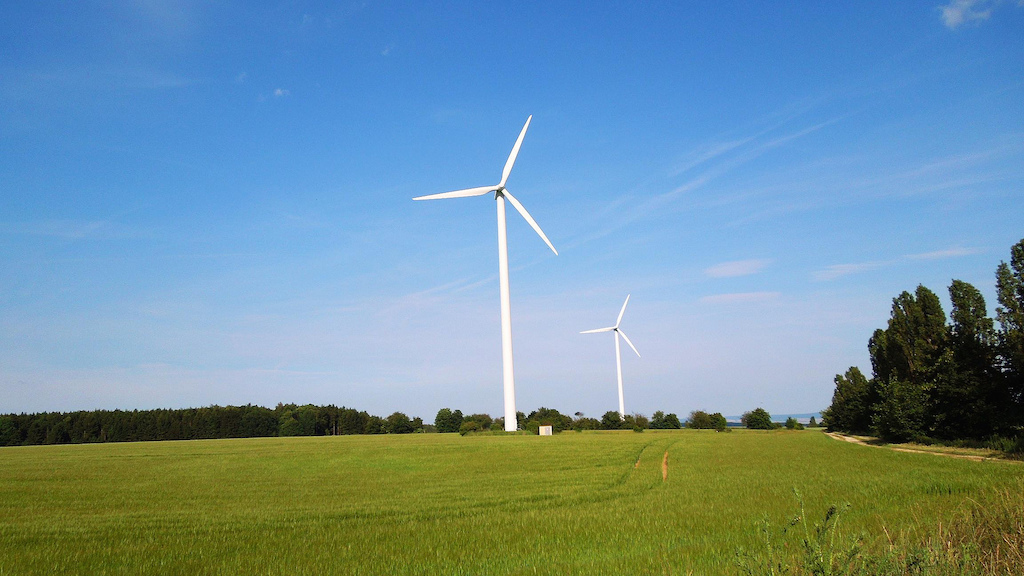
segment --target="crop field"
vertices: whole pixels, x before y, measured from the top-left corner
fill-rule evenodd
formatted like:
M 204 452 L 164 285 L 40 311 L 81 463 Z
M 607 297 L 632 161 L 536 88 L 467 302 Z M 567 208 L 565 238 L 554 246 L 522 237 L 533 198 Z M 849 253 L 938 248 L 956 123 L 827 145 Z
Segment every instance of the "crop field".
M 735 552 L 759 547 L 758 525 L 764 517 L 781 526 L 799 510 L 793 488 L 802 493 L 808 516 L 819 517 L 831 503 L 850 502 L 839 530 L 866 534 L 869 542 L 913 537 L 948 520 L 965 502 L 997 489 L 1020 489 L 1024 466 L 1011 462 L 979 462 L 871 448 L 833 440 L 817 432 L 687 431 L 563 433 L 554 437 L 434 434 L 281 438 L 0 448 L 0 574 L 491 574 L 736 574 Z

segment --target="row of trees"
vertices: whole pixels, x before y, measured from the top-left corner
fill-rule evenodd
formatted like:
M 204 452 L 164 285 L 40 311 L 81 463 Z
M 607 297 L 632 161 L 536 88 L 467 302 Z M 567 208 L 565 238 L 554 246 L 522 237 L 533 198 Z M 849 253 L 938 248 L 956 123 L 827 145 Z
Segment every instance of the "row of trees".
M 562 414 L 557 410 L 543 407 L 527 415 L 522 412 L 517 412 L 519 429 L 536 432 L 540 426 L 551 425 L 555 433 L 567 430 L 607 430 L 678 429 L 682 428 L 726 430 L 728 424 L 726 418 L 720 413 L 710 414 L 702 410 L 692 411 L 685 422 L 681 422 L 677 414 L 658 411 L 649 418 L 640 414 L 629 414 L 620 417 L 617 411 L 608 411 L 599 419 L 587 417 L 582 412 L 576 412 L 574 417 Z M 457 432 L 464 433 L 486 430 L 504 430 L 504 418 L 493 419 L 485 414 L 464 415 L 460 410 L 441 408 L 434 419 L 437 432 Z M 772 423 L 770 414 L 759 408 L 743 415 L 742 423 L 748 427 L 768 429 L 782 427 Z
M 905 291 L 894 299 L 887 328 L 875 330 L 868 344 L 873 376 L 869 379 L 855 366 L 835 378 L 835 389 L 831 405 L 822 415 L 829 430 L 875 434 L 889 441 L 905 441 L 928 436 L 948 440 L 989 438 L 994 435 L 1014 436 L 1024 430 L 1024 239 L 1011 248 L 1011 263 L 1001 262 L 996 271 L 998 329 L 987 313 L 986 303 L 980 291 L 966 281 L 954 280 L 948 289 L 952 306 L 948 322 L 937 294 L 920 285 L 913 294 Z
M 504 419 L 482 414 L 463 415 L 462 411 L 445 408 L 438 411 L 433 425 L 424 424 L 423 419 L 396 412 L 385 418 L 347 407 L 285 404 L 279 404 L 273 409 L 251 405 L 176 409 L 57 412 L 0 415 L 0 446 L 79 443 L 293 436 L 370 434 L 401 434 L 417 432 L 468 432 L 504 429 Z M 617 411 L 608 411 L 599 419 L 587 417 L 578 411 L 573 418 L 554 409 L 542 407 L 528 414 L 518 412 L 518 428 L 536 433 L 541 425 L 550 425 L 556 433 L 568 430 L 627 430 L 692 428 L 726 430 L 726 419 L 722 414 L 693 411 L 684 423 L 676 414 L 657 411 L 649 418 L 640 414 L 629 414 L 622 418 Z M 744 415 L 743 423 L 751 428 L 771 427 L 771 417 L 760 408 Z M 761 426 L 761 420 L 767 420 L 767 426 Z
M 200 408 L 176 409 L 57 412 L 0 415 L 0 446 L 105 442 L 170 440 L 356 434 L 409 433 L 425 429 L 421 418 L 410 418 L 398 411 L 385 418 L 347 407 L 285 404 L 278 404 L 275 409 L 252 405 L 238 406 L 212 406 Z

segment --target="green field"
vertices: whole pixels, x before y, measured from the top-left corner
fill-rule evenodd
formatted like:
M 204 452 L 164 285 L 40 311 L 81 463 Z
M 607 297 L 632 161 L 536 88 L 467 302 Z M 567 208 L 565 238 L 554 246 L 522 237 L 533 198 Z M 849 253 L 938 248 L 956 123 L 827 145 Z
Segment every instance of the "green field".
M 913 538 L 948 520 L 966 502 L 1000 488 L 1020 489 L 1024 466 L 1010 462 L 977 462 L 898 452 L 837 442 L 817 432 L 774 432 L 649 431 L 563 434 L 552 437 L 485 435 L 346 436 L 20 447 L 0 448 L 0 574 L 64 573 L 83 574 L 535 574 L 734 574 L 735 550 L 758 548 L 758 522 L 765 516 L 780 524 L 797 511 L 793 487 L 803 494 L 809 516 L 819 516 L 830 503 L 850 502 L 842 527 L 851 533 L 863 531 L 871 538 Z M 663 481 L 662 458 L 668 452 L 668 478 Z

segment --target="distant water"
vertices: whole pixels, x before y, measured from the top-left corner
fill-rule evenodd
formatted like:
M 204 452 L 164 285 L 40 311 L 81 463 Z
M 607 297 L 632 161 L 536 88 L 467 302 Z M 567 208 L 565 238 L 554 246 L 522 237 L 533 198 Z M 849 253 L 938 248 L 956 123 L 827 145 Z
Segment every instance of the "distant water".
M 800 423 L 805 425 L 809 423 L 810 418 L 813 416 L 819 424 L 822 420 L 822 416 L 821 412 L 813 412 L 811 413 L 791 413 L 781 414 L 770 413 L 773 421 L 784 423 L 788 418 L 793 417 Z M 738 424 L 741 419 L 741 415 L 736 415 L 732 416 L 726 416 L 726 419 L 730 424 L 734 423 Z

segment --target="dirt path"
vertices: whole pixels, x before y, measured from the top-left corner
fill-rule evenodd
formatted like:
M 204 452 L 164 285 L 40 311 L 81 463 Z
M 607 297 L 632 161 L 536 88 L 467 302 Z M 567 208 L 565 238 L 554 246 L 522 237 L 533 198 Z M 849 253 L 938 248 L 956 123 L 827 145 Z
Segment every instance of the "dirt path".
M 870 447 L 879 448 L 886 448 L 893 451 L 910 453 L 927 454 L 977 461 L 990 461 L 1017 462 L 1017 461 L 994 457 L 990 457 L 975 455 L 941 452 L 887 445 L 879 445 L 870 443 L 860 438 L 837 433 L 825 432 L 826 435 L 835 439 Z

